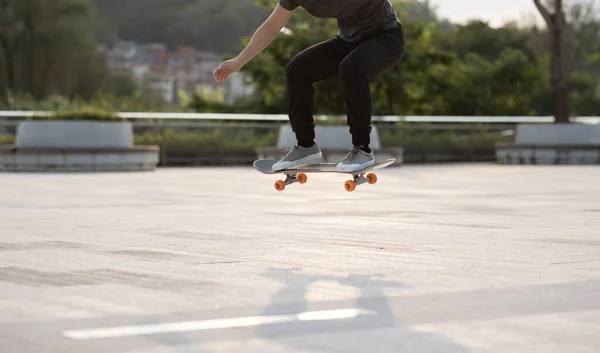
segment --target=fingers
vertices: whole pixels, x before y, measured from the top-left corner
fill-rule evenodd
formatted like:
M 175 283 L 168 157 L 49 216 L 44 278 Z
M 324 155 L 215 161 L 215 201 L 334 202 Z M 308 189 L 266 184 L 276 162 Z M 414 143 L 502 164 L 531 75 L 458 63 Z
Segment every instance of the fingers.
M 222 70 L 218 70 L 217 72 L 216 70 L 214 77 L 217 82 L 224 82 L 229 75 L 229 73 Z
M 217 82 L 224 82 L 231 72 L 228 69 L 224 68 L 222 64 L 215 70 L 215 72 L 213 75 L 213 76 Z
M 218 66 L 215 71 L 213 75 L 213 76 L 217 82 L 224 82 L 230 74 L 234 72 L 239 71 L 240 67 L 239 66 L 236 62 L 232 60 L 227 60 L 229 61 L 225 61 Z
M 214 74 L 213 76 L 216 82 L 222 82 L 222 78 L 223 74 L 222 70 L 218 69 L 216 69 Z

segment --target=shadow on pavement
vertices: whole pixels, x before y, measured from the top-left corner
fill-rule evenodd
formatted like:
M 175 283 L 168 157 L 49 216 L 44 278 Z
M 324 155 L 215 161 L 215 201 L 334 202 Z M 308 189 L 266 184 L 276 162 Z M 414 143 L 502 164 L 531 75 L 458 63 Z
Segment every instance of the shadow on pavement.
M 412 330 L 396 320 L 388 299 L 384 292 L 385 288 L 409 288 L 407 284 L 382 279 L 377 275 L 320 276 L 303 273 L 298 269 L 268 269 L 264 276 L 274 279 L 285 285 L 272 296 L 269 306 L 265 308 L 263 315 L 289 314 L 317 310 L 343 309 L 340 307 L 325 307 L 326 303 L 308 303 L 305 298 L 312 284 L 321 281 L 334 281 L 340 284 L 358 289 L 360 294 L 352 303 L 348 303 L 344 308 L 353 308 L 376 312 L 375 315 L 361 316 L 351 319 L 324 321 L 313 321 L 294 324 L 260 326 L 256 328 L 256 336 L 292 350 L 311 352 L 365 352 L 369 351 L 384 352 L 412 352 L 426 353 L 430 352 L 461 353 L 469 352 L 467 348 L 440 335 L 432 333 L 425 333 Z

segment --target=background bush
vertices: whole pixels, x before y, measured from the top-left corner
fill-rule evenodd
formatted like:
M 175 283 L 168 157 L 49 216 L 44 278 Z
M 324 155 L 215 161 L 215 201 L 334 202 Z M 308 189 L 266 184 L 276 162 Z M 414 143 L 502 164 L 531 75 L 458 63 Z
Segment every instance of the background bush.
M 88 109 L 84 110 L 79 110 L 59 111 L 51 114 L 45 115 L 35 115 L 27 119 L 29 120 L 58 120 L 81 121 L 125 121 L 125 119 L 120 117 L 115 113 L 110 112 L 96 109 Z

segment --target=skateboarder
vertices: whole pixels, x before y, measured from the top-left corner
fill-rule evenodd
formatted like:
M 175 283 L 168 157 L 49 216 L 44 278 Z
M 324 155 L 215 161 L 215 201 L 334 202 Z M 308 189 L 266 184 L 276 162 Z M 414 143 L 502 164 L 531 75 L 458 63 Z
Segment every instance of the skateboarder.
M 280 0 L 271 15 L 257 30 L 244 50 L 236 57 L 220 64 L 213 75 L 217 82 L 223 82 L 231 73 L 239 70 L 269 45 L 290 19 L 294 10 L 300 6 L 315 17 L 324 18 L 337 18 L 339 31 L 336 37 L 310 47 L 293 57 L 286 67 L 287 87 L 289 98 L 289 119 L 298 141 L 286 156 L 272 167 L 274 171 L 305 164 L 321 162 L 322 156 L 319 146 L 315 143 L 314 102 L 313 83 L 332 77 L 339 77 L 347 105 L 347 122 L 352 138 L 352 147 L 346 157 L 337 165 L 337 169 L 343 171 L 356 170 L 374 164 L 374 156 L 370 147 L 371 117 L 371 97 L 369 81 L 401 60 L 405 49 L 404 31 L 395 11 L 389 0 Z

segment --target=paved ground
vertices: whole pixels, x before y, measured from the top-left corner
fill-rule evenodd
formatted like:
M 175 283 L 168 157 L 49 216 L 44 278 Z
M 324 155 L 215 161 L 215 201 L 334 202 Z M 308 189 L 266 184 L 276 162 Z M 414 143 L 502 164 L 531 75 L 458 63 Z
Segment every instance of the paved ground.
M 569 167 L 453 165 L 391 168 L 380 171 L 377 185 L 359 186 L 353 194 L 343 190 L 346 175 L 310 174 L 308 184 L 294 185 L 280 193 L 273 189 L 274 176 L 263 175 L 248 168 L 169 169 L 137 174 L 0 174 L 0 345 L 2 353 L 91 352 L 146 353 L 181 352 L 345 352 L 439 352 L 450 353 L 477 352 L 600 352 L 600 167 Z

